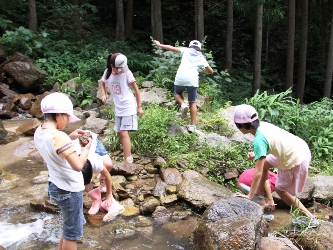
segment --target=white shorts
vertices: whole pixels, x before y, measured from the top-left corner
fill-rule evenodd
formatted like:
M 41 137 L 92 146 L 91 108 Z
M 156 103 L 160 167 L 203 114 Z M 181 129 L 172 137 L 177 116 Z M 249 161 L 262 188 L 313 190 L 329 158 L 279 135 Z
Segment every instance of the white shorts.
M 118 132 L 123 131 L 137 131 L 138 129 L 138 124 L 137 115 L 133 115 L 131 116 L 116 116 L 115 122 L 114 131 L 118 133 Z

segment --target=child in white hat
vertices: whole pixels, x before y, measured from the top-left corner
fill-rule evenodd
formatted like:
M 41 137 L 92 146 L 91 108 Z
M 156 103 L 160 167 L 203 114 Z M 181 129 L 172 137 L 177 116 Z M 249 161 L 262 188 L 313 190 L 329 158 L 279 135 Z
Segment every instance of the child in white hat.
M 81 120 L 73 114 L 73 106 L 71 101 L 66 95 L 57 92 L 47 95 L 41 102 L 41 107 L 44 117 L 44 121 L 42 125 L 36 129 L 34 136 L 34 143 L 39 153 L 43 158 L 47 166 L 49 175 L 48 184 L 48 193 L 51 199 L 55 201 L 62 211 L 62 234 L 59 241 L 58 249 L 77 249 L 77 240 L 83 237 L 83 226 L 85 222 L 83 211 L 83 196 L 82 192 L 85 188 L 83 178 L 81 171 L 86 162 L 91 144 L 91 139 L 86 146 L 82 147 L 80 157 L 76 152 L 71 140 L 79 136 L 80 131 L 75 131 L 69 136 L 65 133 L 61 131 L 65 128 L 68 123 L 72 123 Z
M 178 53 L 181 53 L 181 62 L 176 74 L 175 78 L 174 87 L 174 95 L 177 102 L 180 106 L 181 118 L 184 119 L 187 115 L 188 110 L 190 107 L 190 116 L 191 120 L 187 128 L 189 132 L 194 132 L 196 129 L 196 122 L 197 110 L 196 101 L 199 84 L 199 73 L 198 69 L 200 68 L 207 72 L 207 73 L 212 74 L 213 70 L 209 65 L 201 51 L 201 43 L 196 40 L 191 41 L 188 48 L 180 47 L 176 47 L 169 45 L 165 45 L 154 39 L 155 44 L 163 49 L 171 51 Z M 187 89 L 189 106 L 184 100 L 183 94 L 186 88 Z
M 102 95 L 102 101 L 105 105 L 108 101 L 108 97 L 106 93 L 106 84 L 107 84 L 115 105 L 115 114 L 116 116 L 114 129 L 118 136 L 123 147 L 124 159 L 124 163 L 133 163 L 133 158 L 131 152 L 131 144 L 129 132 L 138 130 L 138 123 L 137 116 L 141 117 L 144 113 L 142 109 L 141 102 L 140 92 L 136 83 L 136 81 L 132 73 L 129 69 L 127 63 L 127 57 L 120 53 L 109 54 L 107 61 L 107 69 L 105 70 L 100 82 L 100 87 Z M 135 95 L 133 95 L 132 88 L 134 91 Z

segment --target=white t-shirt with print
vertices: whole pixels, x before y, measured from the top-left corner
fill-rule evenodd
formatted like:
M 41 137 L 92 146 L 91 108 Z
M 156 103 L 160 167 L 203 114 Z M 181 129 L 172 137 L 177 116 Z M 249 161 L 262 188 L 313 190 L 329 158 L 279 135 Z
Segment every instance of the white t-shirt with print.
M 107 80 L 106 77 L 107 70 L 105 70 L 101 80 L 107 84 L 115 104 L 115 112 L 116 116 L 129 116 L 137 114 L 137 105 L 135 97 L 130 86 L 136 81 L 131 71 L 129 69 L 127 72 L 116 75 L 112 73 Z
M 198 87 L 199 85 L 199 74 L 198 69 L 207 67 L 209 65 L 202 53 L 192 48 L 181 48 L 181 57 L 182 55 L 181 63 L 179 67 L 175 78 L 175 83 L 173 84 L 180 86 L 189 86 Z
M 84 182 L 82 172 L 75 171 L 71 166 L 66 159 L 67 156 L 72 153 L 75 153 L 75 149 L 72 141 L 67 134 L 63 132 L 56 129 L 43 129 L 39 126 L 34 133 L 34 143 L 39 153 L 43 158 L 46 163 L 48 169 L 49 177 L 48 181 L 50 181 L 54 184 L 60 189 L 72 192 L 79 192 L 84 190 Z

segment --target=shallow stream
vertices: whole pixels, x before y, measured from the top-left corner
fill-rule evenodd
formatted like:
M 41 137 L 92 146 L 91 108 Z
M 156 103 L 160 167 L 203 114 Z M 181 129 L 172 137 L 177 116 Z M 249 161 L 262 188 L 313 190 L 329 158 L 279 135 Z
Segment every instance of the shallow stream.
M 46 199 L 47 193 L 47 184 L 33 184 L 32 179 L 47 169 L 43 162 L 40 158 L 33 156 L 33 149 L 26 148 L 20 149 L 21 144 L 30 141 L 34 138 L 30 137 L 21 137 L 17 141 L 4 145 L 0 145 L 0 167 L 4 169 L 16 178 L 10 183 L 6 183 L 0 184 L 0 246 L 4 246 L 7 250 L 22 249 L 57 249 L 60 230 L 60 215 L 56 215 L 37 211 L 30 207 L 30 200 L 41 200 Z M 152 222 L 151 226 L 141 227 L 132 227 L 134 218 L 127 218 L 119 215 L 115 220 L 97 227 L 92 227 L 87 223 L 84 227 L 84 236 L 83 243 L 78 244 L 78 249 L 156 249 L 160 250 L 173 249 L 192 249 L 189 238 L 197 223 L 199 216 L 195 215 L 186 220 L 160 222 L 148 217 L 148 219 Z M 290 224 L 290 215 L 288 209 L 277 209 L 274 213 L 275 219 L 270 222 L 270 231 L 278 230 L 284 226 Z M 25 121 L 15 120 L 2 121 L 6 129 L 14 132 L 17 127 Z M 67 128 L 65 132 L 70 132 L 83 124 L 77 124 Z M 113 229 L 116 224 L 118 229 Z

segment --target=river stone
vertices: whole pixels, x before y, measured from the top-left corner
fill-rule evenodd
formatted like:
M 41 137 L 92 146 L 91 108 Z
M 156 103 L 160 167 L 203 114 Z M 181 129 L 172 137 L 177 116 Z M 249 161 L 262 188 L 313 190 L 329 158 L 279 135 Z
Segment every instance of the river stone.
M 333 176 L 318 176 L 320 175 L 313 177 L 312 179 L 315 185 L 315 189 L 313 194 L 313 198 L 320 201 L 327 200 L 333 200 Z
M 296 250 L 300 249 L 296 247 L 292 242 L 292 241 L 287 238 L 271 237 L 263 237 L 261 241 L 261 250 Z
M 213 182 L 205 178 L 199 177 L 198 178 L 186 179 L 179 185 L 178 190 L 178 197 L 188 202 L 194 206 L 199 210 L 204 209 L 210 205 L 214 202 L 220 199 L 229 197 L 234 194 L 230 190 L 223 186 Z
M 325 221 L 320 221 L 321 225 L 316 228 L 312 229 L 304 230 L 303 231 L 293 235 L 293 237 L 296 241 L 303 249 L 320 250 L 325 250 L 332 249 L 333 243 L 333 223 Z
M 261 239 L 268 227 L 268 225 L 266 221 L 262 219 L 263 210 L 259 205 L 249 200 L 236 197 L 231 197 L 227 199 L 222 199 L 215 202 L 208 208 L 206 210 L 202 216 L 196 229 L 193 234 L 193 242 L 195 250 L 212 250 L 221 249 L 229 250 L 236 249 L 249 250 L 260 249 Z
M 160 204 L 160 202 L 155 198 L 156 197 L 150 196 L 146 198 L 139 207 L 140 210 L 140 214 L 152 214 L 155 210 Z
M 160 174 L 161 178 L 166 184 L 171 185 L 177 185 L 181 183 L 183 179 L 182 178 L 181 174 L 178 169 L 174 168 L 169 168 L 163 169 L 165 168 L 161 169 L 160 170 Z

